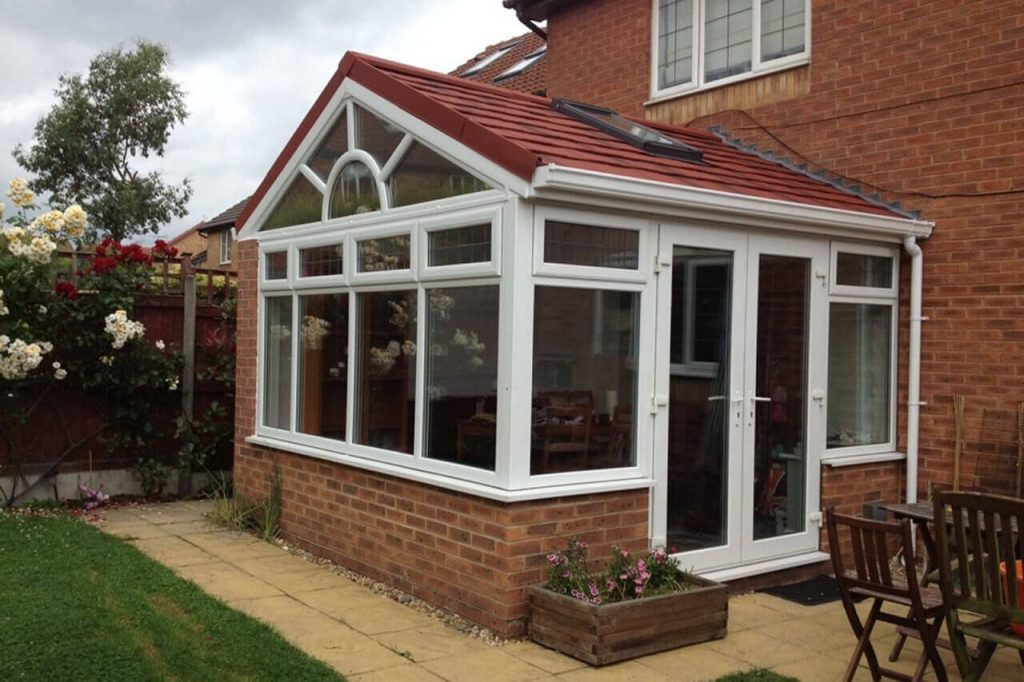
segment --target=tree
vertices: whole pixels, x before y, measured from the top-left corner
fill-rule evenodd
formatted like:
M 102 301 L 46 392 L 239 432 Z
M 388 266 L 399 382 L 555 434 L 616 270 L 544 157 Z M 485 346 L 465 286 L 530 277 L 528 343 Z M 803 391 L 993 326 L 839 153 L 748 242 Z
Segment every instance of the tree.
M 53 204 L 81 204 L 90 215 L 89 238 L 110 237 L 119 241 L 139 234 L 154 233 L 174 217 L 184 217 L 192 189 L 187 178 L 179 185 L 166 184 L 158 172 L 142 173 L 136 166 L 140 159 L 163 155 L 172 128 L 187 118 L 183 90 L 165 74 L 169 54 L 160 45 L 139 41 L 133 50 L 115 49 L 101 53 L 91 61 L 87 78 L 79 74 L 61 76 L 55 94 L 58 100 L 50 112 L 36 123 L 33 145 L 27 149 L 19 144 L 12 153 L 21 166 L 36 176 L 30 181 L 34 190 L 51 192 Z

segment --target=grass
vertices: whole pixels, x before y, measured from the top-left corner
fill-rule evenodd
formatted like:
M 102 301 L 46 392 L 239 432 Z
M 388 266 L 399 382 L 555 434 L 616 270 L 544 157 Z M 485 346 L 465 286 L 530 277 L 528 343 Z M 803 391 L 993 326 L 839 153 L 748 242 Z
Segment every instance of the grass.
M 733 673 L 719 678 L 714 682 L 800 682 L 795 678 L 783 676 L 767 670 L 760 669 L 743 672 Z
M 0 513 L 0 653 L 0 679 L 221 680 L 344 680 L 339 674 L 288 644 L 270 628 L 218 602 L 124 542 L 100 532 L 74 517 Z

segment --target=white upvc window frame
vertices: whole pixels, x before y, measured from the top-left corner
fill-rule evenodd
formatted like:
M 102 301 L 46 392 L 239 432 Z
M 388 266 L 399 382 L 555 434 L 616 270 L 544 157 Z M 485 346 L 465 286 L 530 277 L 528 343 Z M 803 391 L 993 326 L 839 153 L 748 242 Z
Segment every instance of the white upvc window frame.
M 501 207 L 485 208 L 460 211 L 441 218 L 426 219 L 421 221 L 422 241 L 419 251 L 419 276 L 423 280 L 501 276 Z M 430 239 L 433 233 L 485 224 L 490 224 L 491 251 L 489 260 L 485 261 L 438 266 L 429 266 Z
M 697 268 L 715 265 L 731 266 L 731 260 L 728 256 L 717 257 L 713 256 L 702 258 L 693 264 L 687 263 L 686 270 L 686 296 L 684 304 L 686 313 L 682 351 L 683 362 L 677 363 L 670 363 L 670 375 L 709 378 L 717 376 L 719 362 L 697 361 L 693 359 L 693 337 L 695 329 L 695 289 Z
M 803 52 L 763 62 L 761 60 L 761 11 L 760 0 L 752 0 L 752 17 L 751 70 L 709 82 L 704 81 L 705 0 L 693 0 L 693 10 L 692 73 L 690 82 L 662 88 L 658 85 L 659 50 L 659 0 L 652 0 L 651 27 L 651 72 L 650 103 L 683 95 L 712 89 L 807 64 L 811 58 L 811 0 L 805 0 L 805 32 Z
M 578 488 L 583 485 L 646 480 L 653 468 L 653 412 L 650 408 L 653 394 L 656 300 L 656 281 L 651 267 L 654 257 L 652 233 L 655 227 L 647 217 L 540 205 L 533 209 L 532 221 L 521 224 L 518 235 L 533 243 L 522 246 L 532 257 L 534 266 L 532 276 L 517 273 L 514 292 L 518 301 L 514 312 L 517 352 L 514 356 L 512 370 L 516 376 L 525 378 L 519 387 L 527 398 L 533 395 L 535 292 L 537 287 L 552 287 L 631 292 L 639 294 L 637 341 L 635 361 L 637 380 L 635 402 L 634 462 L 632 466 L 541 474 L 530 474 L 529 437 L 532 426 L 528 399 L 525 408 L 518 410 L 510 424 L 510 445 L 513 449 L 509 484 L 512 489 Z M 610 268 L 543 263 L 544 225 L 547 220 L 561 221 L 601 227 L 632 229 L 639 232 L 638 271 Z
M 377 220 L 365 227 L 339 229 L 331 222 L 315 232 L 295 236 L 272 231 L 267 239 L 259 239 L 258 355 L 255 439 L 273 439 L 275 446 L 287 450 L 289 446 L 324 459 L 342 462 L 354 458 L 408 470 L 412 476 L 425 475 L 451 480 L 455 488 L 462 481 L 508 491 L 507 473 L 508 447 L 501 434 L 507 433 L 508 393 L 501 390 L 502 377 L 507 375 L 507 353 L 499 351 L 496 371 L 498 430 L 494 472 L 427 456 L 423 428 L 426 375 L 424 353 L 415 354 L 415 429 L 412 454 L 357 443 L 355 434 L 358 393 L 357 323 L 362 293 L 415 290 L 417 299 L 416 348 L 425 348 L 427 297 L 429 289 L 481 286 L 499 286 L 498 299 L 504 298 L 500 269 L 490 262 L 476 273 L 468 273 L 459 266 L 435 267 L 426 278 L 420 274 L 421 247 L 429 232 L 491 221 L 493 254 L 496 259 L 503 232 L 502 207 L 509 202 L 502 196 L 498 202 L 492 194 L 491 205 L 464 210 L 457 209 L 438 217 L 433 210 L 418 219 L 404 219 L 397 223 Z M 320 294 L 348 294 L 349 300 L 347 383 L 345 441 L 308 434 L 298 431 L 299 371 L 298 329 L 301 322 L 301 297 Z M 292 363 L 290 421 L 288 430 L 269 426 L 264 423 L 265 343 L 266 300 L 271 297 L 290 297 L 292 301 Z M 408 235 L 410 239 L 410 269 L 364 273 L 356 273 L 357 243 L 368 238 Z M 341 243 L 343 247 L 343 275 L 300 277 L 300 249 Z M 265 276 L 266 254 L 287 253 L 288 277 L 269 281 Z M 512 334 L 508 321 L 499 316 L 499 339 Z
M 222 265 L 229 264 L 232 259 L 233 228 L 229 228 L 220 232 L 219 241 L 219 263 Z
M 533 251 L 534 257 L 533 274 L 538 277 L 550 277 L 595 280 L 611 283 L 645 283 L 650 279 L 653 256 L 651 237 L 653 230 L 648 220 L 640 216 L 585 212 L 578 209 L 545 207 L 537 209 L 534 220 Z M 547 221 L 573 223 L 585 226 L 626 230 L 638 233 L 638 264 L 636 269 L 577 265 L 549 262 L 544 259 Z
M 832 304 L 839 303 L 884 306 L 890 307 L 888 426 L 889 441 L 875 444 L 829 447 L 827 441 L 827 428 L 822 431 L 825 440 L 822 444 L 822 462 L 832 465 L 841 465 L 844 460 L 895 454 L 897 445 L 898 409 L 898 369 L 899 275 L 900 254 L 898 246 L 887 246 L 849 242 L 831 241 L 830 245 L 829 294 L 828 299 L 829 321 L 830 326 Z M 837 285 L 837 265 L 838 253 L 887 257 L 892 260 L 892 280 L 890 288 Z M 826 425 L 828 418 L 827 410 L 830 406 L 826 404 Z

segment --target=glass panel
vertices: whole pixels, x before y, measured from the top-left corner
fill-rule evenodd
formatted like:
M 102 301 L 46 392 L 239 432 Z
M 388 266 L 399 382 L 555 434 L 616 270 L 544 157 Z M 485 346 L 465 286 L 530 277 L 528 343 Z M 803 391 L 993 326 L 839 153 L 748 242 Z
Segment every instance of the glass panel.
M 609 228 L 555 221 L 545 221 L 544 262 L 564 264 L 637 270 L 638 266 L 639 250 L 639 232 L 635 230 Z
M 299 254 L 301 277 L 316 277 L 343 274 L 343 243 L 333 244 L 300 249 Z
M 380 210 L 380 200 L 376 182 L 368 167 L 359 161 L 354 161 L 347 164 L 340 170 L 333 189 L 330 206 L 330 218 L 334 218 L 373 212 Z
M 805 26 L 805 0 L 761 0 L 761 61 L 768 61 L 804 51 Z
M 494 471 L 495 467 L 499 286 L 434 289 L 428 292 L 427 338 L 430 352 L 427 358 L 425 385 L 425 420 L 426 456 Z
M 670 376 L 668 462 L 668 543 L 682 552 L 725 545 L 727 541 L 726 520 L 730 511 L 728 494 L 728 422 L 732 389 L 730 385 L 731 341 L 732 253 L 676 246 L 673 253 L 673 286 L 671 306 L 672 363 L 681 364 L 688 339 L 704 336 L 710 352 L 703 372 L 673 370 Z M 706 324 L 703 332 L 697 332 L 698 309 L 708 318 L 719 320 L 714 324 Z M 692 295 L 695 281 L 708 288 L 706 295 Z M 705 283 L 702 271 L 710 273 Z M 716 287 L 711 290 L 712 278 Z
M 730 254 L 702 249 L 679 250 L 675 255 L 672 273 L 673 283 L 673 300 L 679 302 L 679 314 L 673 316 L 671 322 L 671 338 L 670 363 L 680 366 L 674 370 L 687 373 L 716 374 L 723 328 L 728 322 L 723 316 L 727 309 L 730 290 Z
M 410 148 L 389 179 L 388 183 L 393 206 L 404 206 L 447 197 L 477 192 L 489 189 L 487 184 L 442 157 L 417 141 Z
M 358 242 L 358 272 L 369 272 L 410 269 L 410 239 L 406 234 L 396 236 L 371 239 Z
M 300 339 L 298 401 L 298 430 L 308 434 L 341 440 L 345 439 L 345 429 L 347 396 L 348 294 L 327 294 L 300 297 L 300 318 L 302 322 Z
M 470 263 L 489 262 L 491 258 L 491 223 L 429 232 L 428 237 L 428 267 L 434 267 Z
M 271 280 L 286 279 L 288 275 L 287 268 L 287 251 L 279 251 L 265 254 L 265 280 Z
M 843 303 L 833 303 L 830 307 L 828 412 L 827 447 L 832 448 L 887 443 L 890 439 L 890 395 L 891 369 L 892 309 L 891 305 Z
M 265 426 L 290 430 L 292 351 L 291 339 L 292 333 L 292 296 L 285 297 L 267 297 L 265 308 L 265 329 L 264 404 L 264 422 Z
M 392 124 L 382 120 L 356 104 L 356 147 L 369 153 L 376 161 L 379 166 L 383 167 L 405 135 L 404 131 Z
M 692 78 L 693 10 L 692 0 L 660 0 L 659 7 L 658 89 L 660 89 L 691 82 Z
M 364 444 L 405 453 L 413 453 L 416 369 L 416 290 L 365 293 L 359 295 L 359 316 L 356 330 L 359 364 L 357 368 L 356 425 L 357 442 Z
M 803 531 L 805 506 L 805 421 L 810 263 L 808 259 L 770 255 L 760 255 L 758 280 L 754 446 L 754 501 L 753 538 L 757 540 Z
M 323 196 L 305 177 L 299 175 L 292 182 L 290 186 L 265 221 L 260 230 L 268 230 L 321 221 Z
M 841 252 L 837 254 L 836 275 L 836 281 L 837 285 L 891 289 L 893 284 L 893 258 L 886 256 L 878 256 Z
M 639 293 L 630 292 L 537 286 L 535 290 L 533 369 L 533 409 L 531 475 L 628 466 L 635 462 L 636 355 Z
M 751 70 L 752 30 L 752 0 L 706 0 L 705 37 L 704 53 L 705 57 L 705 80 L 709 82 Z
M 307 164 L 325 183 L 335 163 L 348 149 L 347 108 L 328 133 L 320 147 L 310 159 Z

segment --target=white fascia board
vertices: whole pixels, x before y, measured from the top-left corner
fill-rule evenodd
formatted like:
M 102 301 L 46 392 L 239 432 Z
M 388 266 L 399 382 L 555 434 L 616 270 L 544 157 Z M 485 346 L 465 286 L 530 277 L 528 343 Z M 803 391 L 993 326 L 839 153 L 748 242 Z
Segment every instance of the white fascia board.
M 259 435 L 252 435 L 245 439 L 246 443 L 312 457 L 352 467 L 431 485 L 445 490 L 464 493 L 505 503 L 512 503 L 554 498 L 630 490 L 649 489 L 654 486 L 654 480 L 647 477 L 557 485 L 515 490 L 507 490 L 480 483 L 349 454 L 325 450 L 305 444 Z
M 570 201 L 575 194 L 578 202 L 582 196 L 592 206 L 597 199 L 608 207 L 651 212 L 655 207 L 671 215 L 722 221 L 755 227 L 872 238 L 888 241 L 897 241 L 907 236 L 926 238 L 931 235 L 935 223 L 803 204 L 640 179 L 549 164 L 538 168 L 534 175 L 531 198 Z

